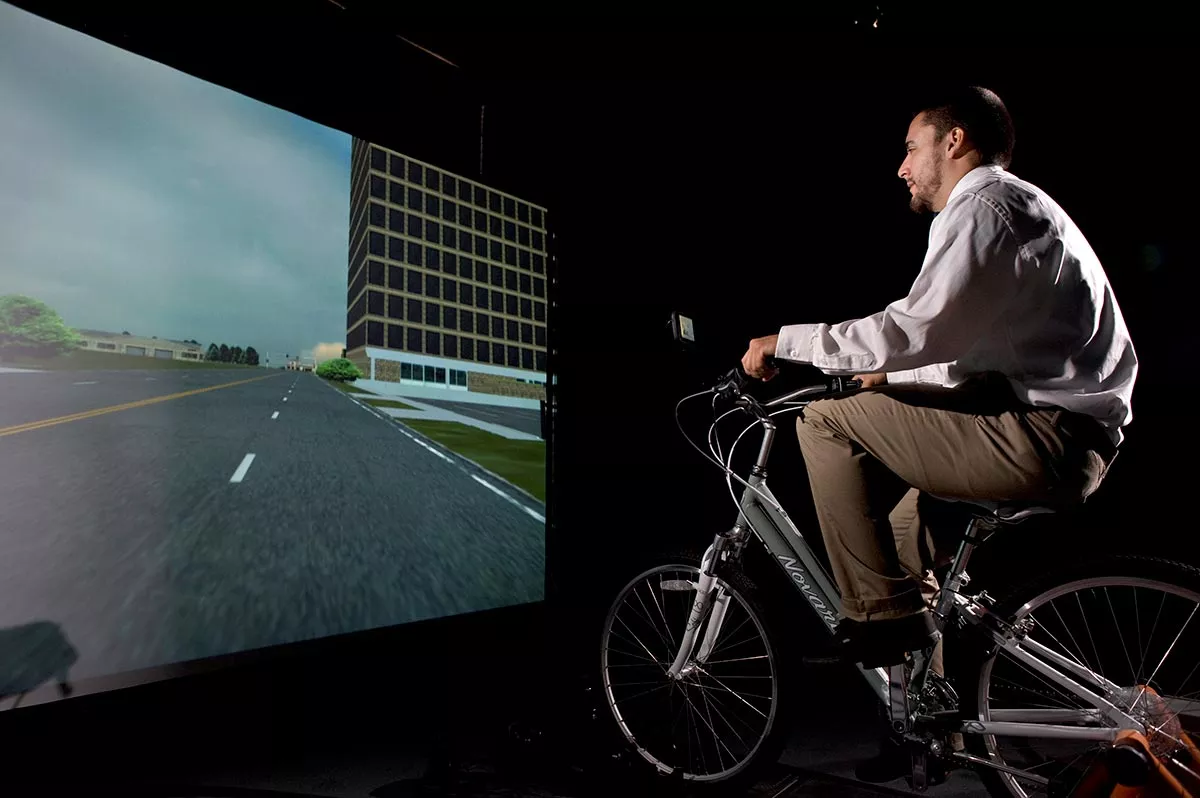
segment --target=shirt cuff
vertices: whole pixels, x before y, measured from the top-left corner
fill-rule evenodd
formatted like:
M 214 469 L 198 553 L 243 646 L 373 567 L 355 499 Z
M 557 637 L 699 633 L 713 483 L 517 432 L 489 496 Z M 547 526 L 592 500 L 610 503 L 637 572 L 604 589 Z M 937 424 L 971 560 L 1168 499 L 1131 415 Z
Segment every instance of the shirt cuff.
M 783 326 L 779 329 L 775 354 L 776 358 L 793 362 L 811 364 L 814 350 L 813 343 L 817 333 L 819 324 L 799 324 Z

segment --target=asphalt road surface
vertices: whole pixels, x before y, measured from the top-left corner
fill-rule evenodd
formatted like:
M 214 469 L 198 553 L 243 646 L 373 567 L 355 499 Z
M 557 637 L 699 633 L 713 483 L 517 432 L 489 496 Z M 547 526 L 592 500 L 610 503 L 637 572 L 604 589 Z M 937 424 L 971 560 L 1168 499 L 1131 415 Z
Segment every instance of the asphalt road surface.
M 0 376 L 0 630 L 38 621 L 57 623 L 80 655 L 70 677 L 77 679 L 542 599 L 544 572 L 544 509 L 504 483 L 347 397 L 311 374 L 278 371 L 74 371 Z M 0 669 L 11 668 L 18 653 L 0 651 Z

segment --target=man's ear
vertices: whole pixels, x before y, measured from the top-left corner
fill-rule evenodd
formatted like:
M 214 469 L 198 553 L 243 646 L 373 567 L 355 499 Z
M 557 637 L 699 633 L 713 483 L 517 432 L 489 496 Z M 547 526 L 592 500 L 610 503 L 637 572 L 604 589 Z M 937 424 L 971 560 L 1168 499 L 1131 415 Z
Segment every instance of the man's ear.
M 968 140 L 964 129 L 960 127 L 954 127 L 947 134 L 944 143 L 947 149 L 946 156 L 953 159 L 962 157 L 970 151 L 971 146 Z

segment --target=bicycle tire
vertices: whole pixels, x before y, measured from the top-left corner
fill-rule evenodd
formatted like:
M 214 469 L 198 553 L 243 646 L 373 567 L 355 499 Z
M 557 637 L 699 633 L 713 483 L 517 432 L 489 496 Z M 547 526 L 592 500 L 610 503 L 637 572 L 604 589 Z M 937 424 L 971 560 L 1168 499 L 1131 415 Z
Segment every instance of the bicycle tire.
M 782 631 L 787 628 L 781 621 L 779 604 L 770 600 L 769 588 L 760 584 L 739 567 L 728 568 L 718 577 L 748 614 L 756 618 L 773 664 L 774 693 L 773 709 L 768 726 L 751 752 L 735 771 L 720 779 L 700 779 L 678 767 L 666 774 L 645 755 L 661 757 L 662 753 L 647 752 L 634 740 L 629 739 L 614 708 L 605 671 L 605 646 L 614 617 L 631 587 L 641 582 L 657 569 L 671 568 L 699 572 L 703 552 L 687 548 L 650 555 L 639 560 L 632 570 L 637 574 L 626 581 L 605 613 L 601 638 L 601 664 L 597 680 L 598 697 L 604 706 L 605 720 L 615 743 L 624 749 L 633 765 L 633 776 L 657 794 L 672 790 L 685 791 L 690 796 L 735 794 L 757 784 L 770 768 L 778 763 L 792 726 L 796 689 L 794 680 L 798 677 L 796 650 Z
M 1074 584 L 1086 584 L 1088 580 L 1145 580 L 1175 587 L 1183 592 L 1200 596 L 1200 569 L 1173 560 L 1148 556 L 1115 554 L 1049 569 L 1029 580 L 1010 589 L 997 598 L 991 610 L 1006 621 L 1012 622 L 1027 604 Z M 964 719 L 983 719 L 984 699 L 996 654 L 994 643 L 960 637 L 955 640 L 957 653 L 951 655 L 959 662 L 953 679 L 960 696 L 960 710 Z M 996 798 L 1015 798 L 1047 794 L 1045 790 L 1032 789 L 1018 785 L 998 771 L 981 766 L 975 768 L 990 795 Z M 964 734 L 964 744 L 968 753 L 989 760 L 1003 760 L 990 748 L 988 735 Z

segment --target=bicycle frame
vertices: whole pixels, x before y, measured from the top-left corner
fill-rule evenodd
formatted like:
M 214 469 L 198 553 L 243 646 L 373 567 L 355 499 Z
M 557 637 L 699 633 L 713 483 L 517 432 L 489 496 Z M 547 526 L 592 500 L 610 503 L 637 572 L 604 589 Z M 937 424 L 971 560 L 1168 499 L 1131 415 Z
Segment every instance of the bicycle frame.
M 959 591 L 969 582 L 964 570 L 973 549 L 997 522 L 978 516 L 971 520 L 942 590 L 935 613 L 945 629 L 954 629 L 963 623 L 976 626 L 1000 648 L 1038 674 L 1091 705 L 1092 709 L 995 710 L 988 719 L 968 719 L 950 730 L 968 734 L 991 734 L 1113 742 L 1124 728 L 1146 733 L 1144 723 L 1115 706 L 1106 696 L 1114 695 L 1120 687 L 1073 660 L 1025 637 L 1028 629 L 1006 622 L 987 608 L 985 594 L 970 597 Z M 832 633 L 842 609 L 838 587 L 817 558 L 806 539 L 779 504 L 766 484 L 766 465 L 777 429 L 771 418 L 762 413 L 759 420 L 765 430 L 758 457 L 746 481 L 739 505 L 740 516 L 731 530 L 718 534 L 703 556 L 693 606 L 681 644 L 668 675 L 674 679 L 707 660 L 721 632 L 729 596 L 722 591 L 713 597 L 716 563 L 737 560 L 751 533 L 759 538 L 807 604 Z M 888 669 L 857 666 L 873 692 L 889 711 L 896 732 L 908 732 L 915 718 L 909 704 L 910 695 L 919 695 L 925 684 L 928 652 L 914 652 L 913 691 L 902 665 Z M 789 393 L 766 403 L 762 407 L 803 407 L 811 396 L 828 392 L 827 386 L 814 386 Z M 1031 781 L 1046 782 L 1044 777 L 991 763 L 959 752 L 958 758 L 1004 770 Z M 712 611 L 699 648 L 695 651 L 699 628 L 712 604 Z M 1112 726 L 1073 726 L 1068 723 L 1095 722 L 1107 718 Z

